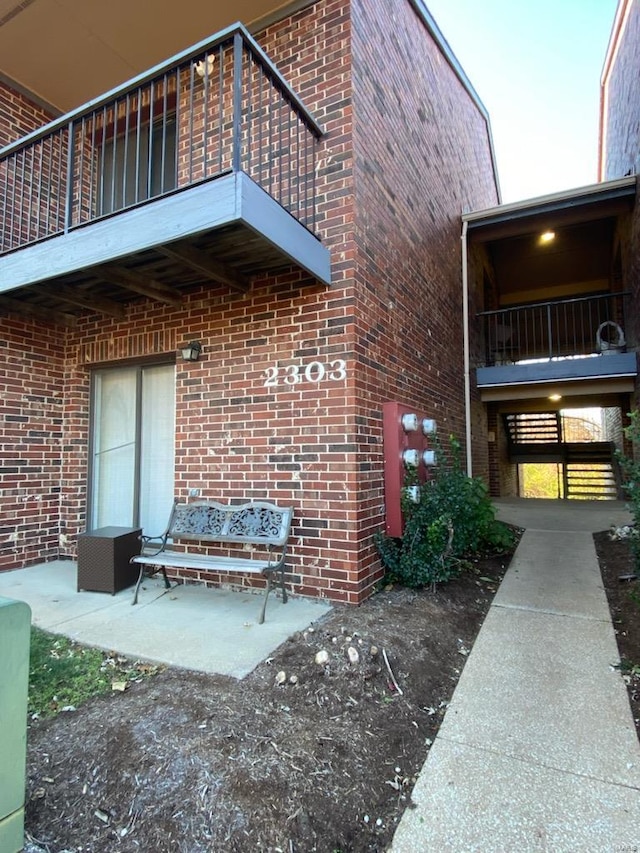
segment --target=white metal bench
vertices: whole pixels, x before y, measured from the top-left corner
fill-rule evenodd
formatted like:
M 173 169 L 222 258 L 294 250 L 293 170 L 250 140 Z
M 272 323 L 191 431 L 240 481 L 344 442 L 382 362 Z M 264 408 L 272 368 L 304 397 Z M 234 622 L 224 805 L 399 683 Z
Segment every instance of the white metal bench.
M 199 501 L 188 503 L 175 501 L 166 531 L 159 537 L 142 536 L 142 552 L 131 559 L 132 563 L 140 564 L 140 572 L 134 592 L 133 604 L 137 603 L 139 589 L 145 573 L 149 575 L 161 570 L 166 588 L 171 588 L 165 568 L 192 569 L 221 572 L 258 573 L 266 577 L 267 585 L 258 624 L 264 622 L 267 601 L 274 577 L 279 575 L 283 603 L 287 603 L 287 594 L 285 586 L 286 552 L 293 514 L 292 508 L 283 508 L 265 501 L 257 501 L 234 506 L 211 501 Z M 222 546 L 251 546 L 249 556 L 212 555 L 201 551 L 181 550 L 179 544 L 183 541 Z

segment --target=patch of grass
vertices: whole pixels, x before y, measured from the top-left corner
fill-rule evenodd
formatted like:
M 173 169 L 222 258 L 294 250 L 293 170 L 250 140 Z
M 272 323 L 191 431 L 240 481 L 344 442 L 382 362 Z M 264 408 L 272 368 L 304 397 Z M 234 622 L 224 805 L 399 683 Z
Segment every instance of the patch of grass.
M 90 698 L 109 693 L 114 690 L 124 691 L 131 682 L 159 672 L 161 667 L 139 662 L 132 663 L 124 657 L 80 645 L 64 637 L 48 633 L 32 626 L 31 637 L 28 714 L 32 719 L 53 716 L 63 709 L 74 709 Z

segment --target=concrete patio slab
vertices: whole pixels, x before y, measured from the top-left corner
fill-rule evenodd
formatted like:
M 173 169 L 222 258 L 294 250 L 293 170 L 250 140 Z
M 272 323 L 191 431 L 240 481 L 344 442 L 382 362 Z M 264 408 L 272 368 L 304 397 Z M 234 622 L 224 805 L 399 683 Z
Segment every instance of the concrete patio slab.
M 0 595 L 27 602 L 32 610 L 34 624 L 43 629 L 64 635 L 84 644 L 115 651 L 132 658 L 139 658 L 198 671 L 242 678 L 292 635 L 320 619 L 331 610 L 325 603 L 292 596 L 285 606 L 272 592 L 267 608 L 266 621 L 262 626 L 257 623 L 262 595 L 221 589 L 210 589 L 197 585 L 177 585 L 166 591 L 162 580 L 155 578 L 145 580 L 138 605 L 132 606 L 133 589 L 126 589 L 114 595 L 76 590 L 76 563 L 69 561 L 57 561 L 24 569 L 0 573 Z

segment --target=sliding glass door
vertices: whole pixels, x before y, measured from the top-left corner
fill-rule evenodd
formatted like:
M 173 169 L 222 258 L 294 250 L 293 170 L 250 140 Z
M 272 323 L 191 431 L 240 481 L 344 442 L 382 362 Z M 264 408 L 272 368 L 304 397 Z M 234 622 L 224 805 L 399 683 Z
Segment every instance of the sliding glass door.
M 165 529 L 174 496 L 175 390 L 175 365 L 117 367 L 94 372 L 92 391 L 90 522 L 91 530 L 106 526 L 141 526 L 146 534 L 156 535 Z

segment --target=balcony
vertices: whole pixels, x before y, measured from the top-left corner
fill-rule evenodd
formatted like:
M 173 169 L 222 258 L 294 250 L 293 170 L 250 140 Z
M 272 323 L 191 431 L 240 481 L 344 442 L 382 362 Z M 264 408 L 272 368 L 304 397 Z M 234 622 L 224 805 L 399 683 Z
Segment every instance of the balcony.
M 500 389 L 524 386 L 530 392 L 532 386 L 553 383 L 590 382 L 589 391 L 605 381 L 610 391 L 631 391 L 637 371 L 635 352 L 626 352 L 624 333 L 624 301 L 627 294 L 603 294 L 595 296 L 564 299 L 484 312 L 478 316 L 482 319 L 485 347 L 484 364 L 477 367 L 477 382 L 484 400 L 506 398 Z
M 316 157 L 321 128 L 249 33 L 239 23 L 0 151 L 0 304 L 9 309 L 72 323 L 79 308 L 117 315 L 122 303 L 139 294 L 175 305 L 182 289 L 207 280 L 245 293 L 253 277 L 299 266 L 315 281 L 330 284 L 330 255 L 316 235 L 317 216 Z

